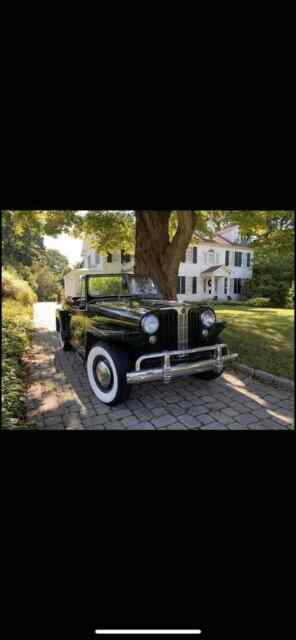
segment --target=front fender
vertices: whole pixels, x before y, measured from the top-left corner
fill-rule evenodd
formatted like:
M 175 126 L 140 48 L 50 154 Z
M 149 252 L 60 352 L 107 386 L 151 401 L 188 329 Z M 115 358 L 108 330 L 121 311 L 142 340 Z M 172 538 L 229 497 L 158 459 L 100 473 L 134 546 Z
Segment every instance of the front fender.
M 226 321 L 222 320 L 217 320 L 214 325 L 209 329 L 208 340 L 211 340 L 215 338 L 225 329 L 226 325 Z
M 143 340 L 143 336 L 139 332 L 135 331 L 130 331 L 123 329 L 117 329 L 101 328 L 91 327 L 86 333 L 85 353 L 87 358 L 89 351 L 93 344 L 100 340 L 114 344 L 120 345 L 128 351 L 136 346 Z

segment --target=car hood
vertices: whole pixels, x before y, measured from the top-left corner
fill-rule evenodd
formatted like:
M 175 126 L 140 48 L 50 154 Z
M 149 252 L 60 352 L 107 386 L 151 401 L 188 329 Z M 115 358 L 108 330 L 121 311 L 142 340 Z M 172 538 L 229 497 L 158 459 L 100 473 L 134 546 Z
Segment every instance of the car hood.
M 187 302 L 180 302 L 173 300 L 163 300 L 131 298 L 127 300 L 111 300 L 97 301 L 91 305 L 93 310 L 96 310 L 108 316 L 119 317 L 119 316 L 129 318 L 136 320 L 140 320 L 145 314 L 152 312 L 156 313 L 167 309 L 187 306 L 198 308 L 203 305 L 197 303 Z

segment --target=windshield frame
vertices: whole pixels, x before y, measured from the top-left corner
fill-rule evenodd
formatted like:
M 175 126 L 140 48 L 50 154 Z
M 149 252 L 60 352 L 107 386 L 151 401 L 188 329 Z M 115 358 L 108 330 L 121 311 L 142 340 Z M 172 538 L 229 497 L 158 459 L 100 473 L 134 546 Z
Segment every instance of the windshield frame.
M 81 282 L 85 281 L 86 285 L 86 298 L 88 302 L 106 299 L 138 298 L 162 299 L 161 292 L 158 283 L 154 279 L 149 276 L 144 276 L 135 274 L 119 273 L 113 273 L 105 274 L 90 274 L 84 275 L 80 277 Z M 121 277 L 123 286 L 125 282 L 127 289 L 127 293 L 110 294 L 94 295 L 89 292 L 89 280 L 92 278 L 111 278 L 113 277 Z M 148 278 L 153 281 L 156 287 L 157 291 L 156 293 L 131 293 L 131 279 L 139 278 L 143 279 Z

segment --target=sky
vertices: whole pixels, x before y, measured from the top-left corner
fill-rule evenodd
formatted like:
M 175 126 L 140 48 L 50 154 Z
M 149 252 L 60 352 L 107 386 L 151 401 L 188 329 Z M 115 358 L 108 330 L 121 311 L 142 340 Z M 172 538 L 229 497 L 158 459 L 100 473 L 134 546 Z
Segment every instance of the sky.
M 49 236 L 45 236 L 44 242 L 46 247 L 49 249 L 53 249 L 57 250 L 62 254 L 68 258 L 69 262 L 72 267 L 78 262 L 82 260 L 81 254 L 82 246 L 82 239 L 77 239 L 67 234 L 61 234 L 55 238 Z M 82 210 L 77 213 L 84 215 L 87 213 L 87 210 Z
M 59 251 L 59 252 L 67 257 L 72 267 L 78 262 L 82 260 L 81 256 L 82 244 L 82 239 L 77 239 L 72 237 L 67 234 L 62 234 L 55 238 L 45 235 L 45 246 L 50 249 L 54 249 Z

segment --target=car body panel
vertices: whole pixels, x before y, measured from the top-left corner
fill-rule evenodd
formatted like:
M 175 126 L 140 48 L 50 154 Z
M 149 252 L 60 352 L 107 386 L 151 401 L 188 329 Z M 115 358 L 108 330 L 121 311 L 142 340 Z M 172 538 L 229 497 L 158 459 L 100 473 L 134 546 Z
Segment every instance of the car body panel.
M 74 349 L 85 358 L 88 352 L 89 346 L 96 339 L 122 345 L 130 352 L 131 356 L 135 358 L 144 353 L 150 354 L 158 351 L 162 348 L 176 349 L 176 341 L 164 340 L 163 333 L 160 341 L 155 344 L 150 344 L 150 336 L 142 330 L 141 322 L 146 315 L 152 313 L 157 316 L 161 324 L 164 318 L 179 310 L 183 310 L 187 312 L 196 314 L 197 320 L 204 310 L 211 308 L 203 302 L 180 302 L 172 300 L 160 299 L 156 297 L 122 296 L 107 296 L 101 299 L 88 296 L 88 276 L 84 277 L 86 297 L 83 309 L 79 298 L 73 299 L 71 304 L 68 300 L 57 313 L 58 320 L 61 324 L 66 338 Z M 212 343 L 223 330 L 226 322 L 217 321 L 208 331 L 208 336 L 204 338 L 199 327 L 194 346 L 204 346 Z

